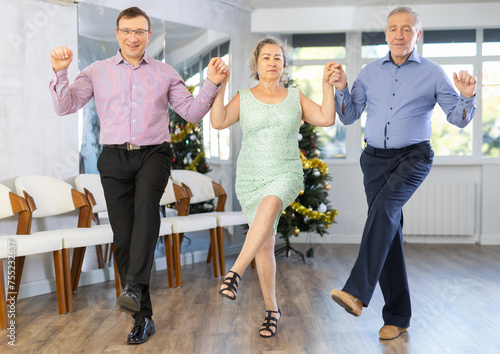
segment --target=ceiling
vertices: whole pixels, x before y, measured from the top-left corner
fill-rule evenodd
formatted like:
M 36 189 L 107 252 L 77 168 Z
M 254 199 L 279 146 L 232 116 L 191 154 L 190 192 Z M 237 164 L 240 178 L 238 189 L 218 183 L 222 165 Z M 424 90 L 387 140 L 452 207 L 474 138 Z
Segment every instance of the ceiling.
M 396 2 L 389 0 L 352 0 L 348 1 L 344 0 L 214 0 L 216 1 L 228 4 L 232 4 L 246 8 L 252 9 L 271 8 L 283 8 L 306 7 L 319 7 L 342 6 L 374 6 L 393 5 L 393 7 L 402 6 L 408 6 L 426 4 L 434 4 L 438 3 L 443 4 L 471 3 L 480 2 L 499 2 L 499 0 L 427 0 L 400 0 Z

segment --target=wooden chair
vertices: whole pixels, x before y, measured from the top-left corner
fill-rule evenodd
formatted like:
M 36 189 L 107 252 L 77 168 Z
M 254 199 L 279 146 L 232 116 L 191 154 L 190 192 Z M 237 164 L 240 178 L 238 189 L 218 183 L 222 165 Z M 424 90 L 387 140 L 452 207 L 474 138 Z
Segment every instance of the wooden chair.
M 112 233 L 111 227 L 109 223 L 105 223 L 101 224 L 101 215 L 107 218 L 107 206 L 103 188 L 101 182 L 100 176 L 96 174 L 81 174 L 75 177 L 75 187 L 79 192 L 84 193 L 92 206 L 92 219 L 94 222 L 90 227 L 106 228 Z M 114 247 L 113 243 L 105 245 L 104 254 L 102 250 L 102 245 L 96 245 L 96 250 L 98 258 L 99 268 L 104 268 L 105 264 L 113 258 L 116 296 L 118 298 L 122 291 L 122 287 L 117 269 L 116 261 L 114 255 Z
M 169 288 L 174 286 L 173 278 L 175 270 L 175 286 L 182 287 L 181 264 L 180 258 L 181 250 L 181 241 L 184 233 L 198 231 L 209 230 L 212 248 L 214 262 L 213 263 L 213 274 L 215 278 L 219 277 L 219 270 L 217 264 L 218 257 L 216 232 L 217 222 L 215 217 L 211 216 L 202 216 L 194 218 L 188 214 L 189 200 L 185 191 L 181 186 L 174 183 L 170 178 L 163 195 L 160 201 L 160 205 L 167 205 L 175 203 L 178 211 L 178 216 L 161 218 L 161 223 L 160 236 L 166 235 L 165 244 L 165 249 L 167 261 Z M 168 227 L 171 227 L 171 234 L 168 234 Z
M 26 193 L 33 197 L 38 209 L 32 213 L 32 218 L 40 218 L 61 215 L 77 210 L 79 211 L 78 224 L 77 228 L 58 229 L 38 232 L 31 234 L 36 236 L 45 235 L 59 235 L 63 241 L 63 255 L 64 281 L 67 311 L 71 313 L 73 309 L 72 300 L 72 292 L 77 290 L 86 247 L 105 244 L 113 242 L 113 235 L 110 228 L 90 228 L 92 207 L 85 195 L 72 188 L 68 183 L 52 177 L 36 175 L 27 175 L 16 178 L 15 183 L 17 194 Z M 70 268 L 70 249 L 73 249 L 73 260 Z
M 29 235 L 31 226 L 31 220 L 32 212 L 36 208 L 31 198 L 27 201 L 23 198 L 11 192 L 9 188 L 0 184 L 0 219 L 6 218 L 18 214 L 17 234 L 0 236 L 0 328 L 5 330 L 8 326 L 8 311 L 10 307 L 6 304 L 15 305 L 21 281 L 23 267 L 26 256 L 51 252 L 53 253 L 58 303 L 59 314 L 65 314 L 66 310 L 64 282 L 64 277 L 62 253 L 62 237 L 55 235 Z M 3 260 L 7 260 L 7 284 L 4 279 Z M 7 285 L 7 298 L 5 291 L 5 285 Z
M 214 212 L 190 215 L 194 217 L 200 215 L 216 217 L 217 223 L 217 249 L 221 275 L 226 275 L 225 264 L 225 258 L 223 234 L 223 228 L 226 227 L 240 225 L 246 225 L 247 221 L 242 211 L 224 211 L 227 195 L 223 187 L 219 184 L 215 182 L 207 175 L 192 171 L 186 170 L 172 170 L 171 173 L 174 182 L 181 185 L 185 188 L 190 199 L 190 203 L 198 203 L 217 199 L 216 211 Z M 207 261 L 209 263 L 214 254 L 210 245 Z M 252 266 L 255 264 L 252 261 Z

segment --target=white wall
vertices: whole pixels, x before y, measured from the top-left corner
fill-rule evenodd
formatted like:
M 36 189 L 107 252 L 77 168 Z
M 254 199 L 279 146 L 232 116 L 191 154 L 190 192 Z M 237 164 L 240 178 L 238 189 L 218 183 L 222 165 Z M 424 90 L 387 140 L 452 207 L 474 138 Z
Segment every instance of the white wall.
M 258 9 L 252 14 L 252 32 L 263 33 L 275 32 L 280 33 L 322 33 L 352 31 L 378 31 L 384 29 L 387 16 L 391 10 L 400 5 L 398 2 L 388 1 L 388 5 L 380 6 L 362 6 L 358 7 L 348 6 L 341 6 L 306 8 L 274 9 Z M 482 3 L 473 1 L 469 4 L 438 4 L 412 5 L 410 6 L 421 15 L 423 29 L 437 29 L 442 28 L 451 29 L 482 26 L 487 27 L 498 27 L 499 23 L 498 18 L 500 11 L 500 2 L 494 2 Z M 290 19 L 301 19 L 296 21 Z

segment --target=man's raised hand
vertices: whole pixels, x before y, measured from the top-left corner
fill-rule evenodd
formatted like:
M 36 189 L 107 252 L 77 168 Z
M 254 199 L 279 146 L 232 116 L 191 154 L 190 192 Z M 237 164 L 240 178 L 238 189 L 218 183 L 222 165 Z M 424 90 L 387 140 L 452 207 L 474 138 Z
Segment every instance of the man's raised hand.
M 465 70 L 461 70 L 458 74 L 453 72 L 453 77 L 454 83 L 457 88 L 464 97 L 470 97 L 474 96 L 477 84 L 477 78 L 469 73 Z
M 55 72 L 58 72 L 62 70 L 67 69 L 72 61 L 73 57 L 73 54 L 70 48 L 64 47 L 58 47 L 53 49 L 50 53 L 50 57 L 52 66 Z

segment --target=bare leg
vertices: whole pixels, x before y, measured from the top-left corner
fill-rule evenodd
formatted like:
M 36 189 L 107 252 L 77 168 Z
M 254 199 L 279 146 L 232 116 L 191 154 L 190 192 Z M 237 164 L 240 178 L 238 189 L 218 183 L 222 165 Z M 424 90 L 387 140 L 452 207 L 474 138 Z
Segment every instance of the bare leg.
M 248 232 L 241 251 L 236 261 L 231 270 L 242 276 L 247 267 L 256 256 L 259 251 L 269 238 L 273 237 L 272 232 L 275 220 L 281 210 L 282 206 L 281 200 L 275 196 L 265 196 L 259 204 L 254 220 Z M 228 290 L 223 292 L 226 293 L 230 296 L 232 296 L 231 291 Z M 221 289 L 222 290 L 226 289 L 226 285 L 222 284 Z
M 278 312 L 278 307 L 276 297 L 276 264 L 274 252 L 275 240 L 275 236 L 271 234 L 256 255 L 256 261 L 258 274 L 267 312 L 269 310 Z M 270 336 L 273 334 L 267 330 L 259 332 L 263 336 Z M 277 320 L 281 317 L 279 313 L 273 313 L 272 316 Z M 276 326 L 274 326 L 269 329 L 274 332 L 276 331 Z M 277 321 L 271 320 L 271 324 L 276 324 Z M 266 327 L 262 326 L 261 329 Z

